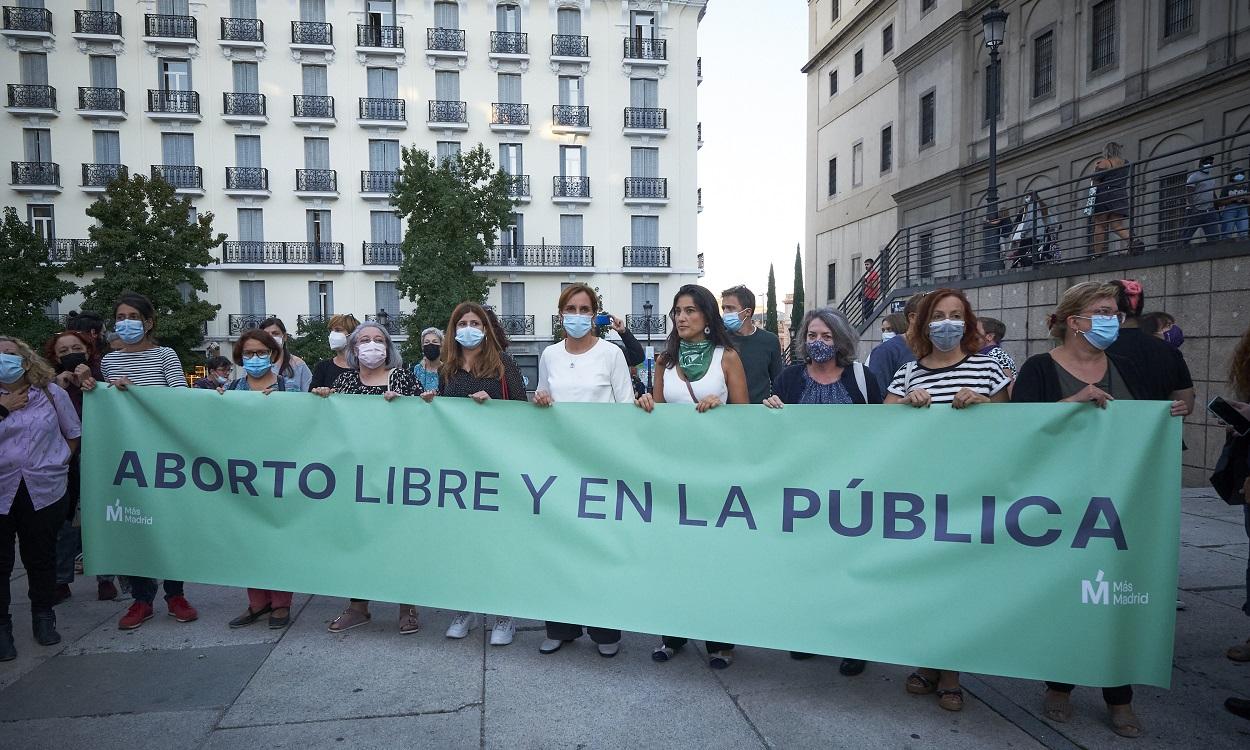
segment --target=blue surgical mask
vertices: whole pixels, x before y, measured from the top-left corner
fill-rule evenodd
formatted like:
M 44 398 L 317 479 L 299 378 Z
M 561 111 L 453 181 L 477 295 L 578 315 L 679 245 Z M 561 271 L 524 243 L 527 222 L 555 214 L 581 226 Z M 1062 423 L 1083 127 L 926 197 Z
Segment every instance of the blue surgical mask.
M 807 356 L 814 362 L 819 363 L 827 362 L 834 358 L 836 353 L 836 349 L 833 345 L 818 339 L 806 341 L 805 347 Z
M 0 383 L 14 383 L 21 379 L 26 372 L 26 368 L 23 364 L 23 359 L 20 355 L 5 353 L 0 353 Z
M 466 326 L 458 329 L 455 338 L 460 345 L 467 349 L 476 349 L 482 343 L 485 338 L 484 332 L 480 329 L 470 326 Z
M 216 375 L 215 378 L 216 382 L 221 385 L 225 385 L 228 381 L 228 379 L 226 376 Z
M 886 331 L 881 333 L 881 338 L 882 342 L 888 341 L 896 336 L 896 333 L 892 331 Z
M 143 321 L 130 319 L 123 319 L 114 323 L 114 330 L 125 344 L 134 344 L 140 342 L 144 337 L 146 333 Z
M 739 313 L 724 313 L 723 318 L 724 324 L 731 333 L 735 333 L 740 330 L 744 322 Z
M 568 336 L 576 339 L 580 339 L 589 333 L 592 327 L 592 316 L 579 314 L 564 314 L 562 317 L 562 325 Z
M 1120 318 L 1116 315 L 1096 315 L 1092 316 L 1075 316 L 1091 320 L 1091 330 L 1080 332 L 1091 345 L 1100 350 L 1105 350 L 1117 340 L 1120 327 Z
M 261 378 L 268 374 L 272 368 L 271 358 L 269 354 L 251 356 L 243 358 L 243 366 L 246 372 L 251 376 L 255 378 Z
M 948 319 L 929 323 L 929 337 L 935 348 L 942 352 L 950 352 L 958 347 L 965 333 L 965 321 Z
M 1234 175 L 1233 180 L 1237 182 L 1241 182 L 1245 180 L 1245 175 L 1240 173 Z

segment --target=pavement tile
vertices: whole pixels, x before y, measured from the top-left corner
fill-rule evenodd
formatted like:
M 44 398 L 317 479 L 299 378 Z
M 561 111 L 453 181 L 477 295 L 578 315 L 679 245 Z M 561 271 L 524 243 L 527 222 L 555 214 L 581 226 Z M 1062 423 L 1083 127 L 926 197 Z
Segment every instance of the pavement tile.
M 475 707 L 458 712 L 368 719 L 318 721 L 217 730 L 211 734 L 199 750 L 236 750 L 240 748 L 265 748 L 269 750 L 347 750 L 353 748 L 437 748 L 441 750 L 475 750 L 480 747 L 480 711 Z
M 24 750 L 68 750 L 80 748 L 94 750 L 134 750 L 145 747 L 195 748 L 209 733 L 221 712 L 214 710 L 109 715 L 72 718 L 38 719 L 0 723 L 0 747 Z M 177 743 L 170 743 L 168 738 L 177 738 Z

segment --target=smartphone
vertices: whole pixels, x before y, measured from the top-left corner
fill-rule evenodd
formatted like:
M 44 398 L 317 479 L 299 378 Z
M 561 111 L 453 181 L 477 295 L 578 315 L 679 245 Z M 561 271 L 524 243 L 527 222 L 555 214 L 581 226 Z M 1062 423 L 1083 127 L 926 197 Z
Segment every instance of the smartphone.
M 1227 401 L 1220 396 L 1216 396 L 1209 401 L 1207 406 L 1208 410 L 1222 421 L 1232 427 L 1235 433 L 1241 436 L 1250 434 L 1250 421 Z
M 603 326 L 611 324 L 611 315 L 605 312 L 600 312 L 595 318 L 594 322 L 596 326 Z

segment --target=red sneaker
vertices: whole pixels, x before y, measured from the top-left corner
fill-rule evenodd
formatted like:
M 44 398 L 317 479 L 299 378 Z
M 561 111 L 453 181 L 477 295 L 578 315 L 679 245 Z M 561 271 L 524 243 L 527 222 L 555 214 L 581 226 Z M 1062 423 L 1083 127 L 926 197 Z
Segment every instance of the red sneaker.
M 118 628 L 124 630 L 130 630 L 138 628 L 146 621 L 153 617 L 153 608 L 150 603 L 135 601 L 118 623 Z
M 196 609 L 189 604 L 185 597 L 181 596 L 177 596 L 167 599 L 167 605 L 169 610 L 168 614 L 173 617 L 179 622 L 185 623 L 194 621 L 198 619 L 198 614 Z

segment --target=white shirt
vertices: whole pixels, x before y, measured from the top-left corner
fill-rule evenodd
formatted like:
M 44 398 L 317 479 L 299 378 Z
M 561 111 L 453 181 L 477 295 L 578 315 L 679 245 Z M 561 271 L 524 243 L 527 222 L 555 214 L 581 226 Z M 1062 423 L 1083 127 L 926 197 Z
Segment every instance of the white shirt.
M 711 362 L 707 371 L 701 379 L 688 383 L 681 380 L 676 367 L 666 367 L 663 372 L 664 403 L 696 403 L 691 397 L 691 389 L 699 400 L 714 394 L 725 404 L 729 403 L 729 394 L 722 363 L 724 347 L 718 346 L 714 348 Z
M 563 341 L 546 347 L 539 358 L 539 382 L 536 390 L 549 393 L 555 403 L 631 403 L 634 399 L 633 385 L 623 353 L 620 348 L 598 337 L 590 350 L 580 354 L 569 354 Z

